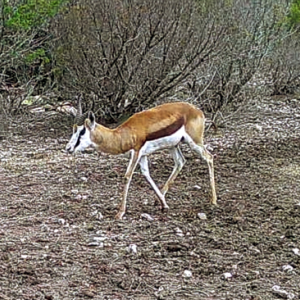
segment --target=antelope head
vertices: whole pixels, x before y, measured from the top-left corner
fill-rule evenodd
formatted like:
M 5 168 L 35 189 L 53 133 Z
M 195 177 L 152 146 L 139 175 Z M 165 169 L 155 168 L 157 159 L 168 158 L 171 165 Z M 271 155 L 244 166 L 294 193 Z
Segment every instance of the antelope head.
M 95 120 L 95 115 L 91 112 L 86 113 L 82 114 L 82 108 L 81 104 L 82 98 L 81 95 L 78 99 L 78 106 L 77 113 L 75 117 L 73 128 L 73 133 L 66 147 L 66 150 L 70 153 L 75 153 L 79 151 L 83 151 L 88 147 L 93 145 L 93 142 L 91 141 L 90 134 L 91 130 L 94 129 L 96 123 Z

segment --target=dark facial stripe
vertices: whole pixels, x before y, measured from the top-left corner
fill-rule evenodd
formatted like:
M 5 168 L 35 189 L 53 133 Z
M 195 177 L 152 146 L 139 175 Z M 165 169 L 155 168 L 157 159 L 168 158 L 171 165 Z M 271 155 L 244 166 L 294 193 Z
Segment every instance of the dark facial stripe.
M 76 143 L 74 149 L 79 146 L 81 137 L 85 134 L 86 129 L 84 126 L 83 129 L 80 131 L 77 142 Z
M 183 126 L 184 122 L 184 117 L 181 117 L 181 118 L 177 120 L 173 123 L 164 128 L 161 129 L 155 132 L 151 133 L 147 135 L 146 140 L 149 141 L 157 139 L 171 135 L 181 128 Z

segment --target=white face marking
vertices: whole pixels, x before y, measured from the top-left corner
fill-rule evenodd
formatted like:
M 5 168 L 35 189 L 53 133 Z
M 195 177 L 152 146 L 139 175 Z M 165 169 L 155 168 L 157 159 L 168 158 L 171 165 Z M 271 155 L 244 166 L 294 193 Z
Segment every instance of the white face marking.
M 172 135 L 161 138 L 155 140 L 147 141 L 143 146 L 141 149 L 142 154 L 140 155 L 148 155 L 155 152 L 155 151 L 163 149 L 172 148 L 179 144 L 183 138 L 186 140 L 188 136 L 186 132 L 184 127 L 181 127 L 179 130 L 172 134 Z
M 72 136 L 66 147 L 66 150 L 70 153 L 75 153 L 79 151 L 83 151 L 88 147 L 92 145 L 92 142 L 90 138 L 90 131 L 82 125 L 83 126 L 78 126 L 75 128 L 74 126 L 74 131 Z

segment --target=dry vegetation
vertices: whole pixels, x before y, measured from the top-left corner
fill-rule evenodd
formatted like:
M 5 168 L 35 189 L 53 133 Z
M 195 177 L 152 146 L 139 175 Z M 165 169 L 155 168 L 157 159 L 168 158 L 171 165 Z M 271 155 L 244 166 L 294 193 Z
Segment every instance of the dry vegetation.
M 300 299 L 300 257 L 296 249 L 300 249 L 299 150 L 299 102 L 288 99 L 269 99 L 261 103 L 254 103 L 233 119 L 226 129 L 219 129 L 218 133 L 207 132 L 206 140 L 215 156 L 216 177 L 218 185 L 218 207 L 209 206 L 209 183 L 207 165 L 184 148 L 188 163 L 167 196 L 170 211 L 164 215 L 154 205 L 154 193 L 138 171 L 135 175 L 129 196 L 128 212 L 124 221 L 115 221 L 114 217 L 122 192 L 123 176 L 128 158 L 99 155 L 93 152 L 74 157 L 62 152 L 69 137 L 70 128 L 62 123 L 62 119 L 55 115 L 44 120 L 45 115 L 35 120 L 18 119 L 0 124 L 0 287 L 0 299 L 208 299 L 276 299 L 282 297 L 289 299 Z M 151 157 L 153 178 L 162 184 L 171 172 L 172 162 L 166 151 Z M 288 294 L 281 294 L 272 290 L 276 284 Z M 149 221 L 141 217 L 142 212 L 149 214 L 155 220 Z M 208 219 L 202 220 L 197 217 L 198 213 L 205 213 Z M 131 244 L 136 245 L 137 254 L 128 250 Z M 192 277 L 184 277 L 186 269 L 191 272 Z M 225 279 L 224 273 L 230 273 L 233 277 Z

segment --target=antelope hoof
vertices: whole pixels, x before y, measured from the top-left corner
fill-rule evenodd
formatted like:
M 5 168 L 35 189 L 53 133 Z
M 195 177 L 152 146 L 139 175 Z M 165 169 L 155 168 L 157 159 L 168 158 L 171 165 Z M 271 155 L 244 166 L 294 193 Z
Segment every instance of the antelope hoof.
M 116 216 L 115 217 L 116 220 L 122 220 L 123 216 L 124 216 L 125 212 L 118 212 Z
M 162 212 L 167 212 L 169 210 L 169 206 L 167 205 L 163 206 L 160 207 Z
M 214 199 L 211 199 L 210 203 L 213 205 L 217 206 L 218 205 L 216 199 L 212 198 Z

